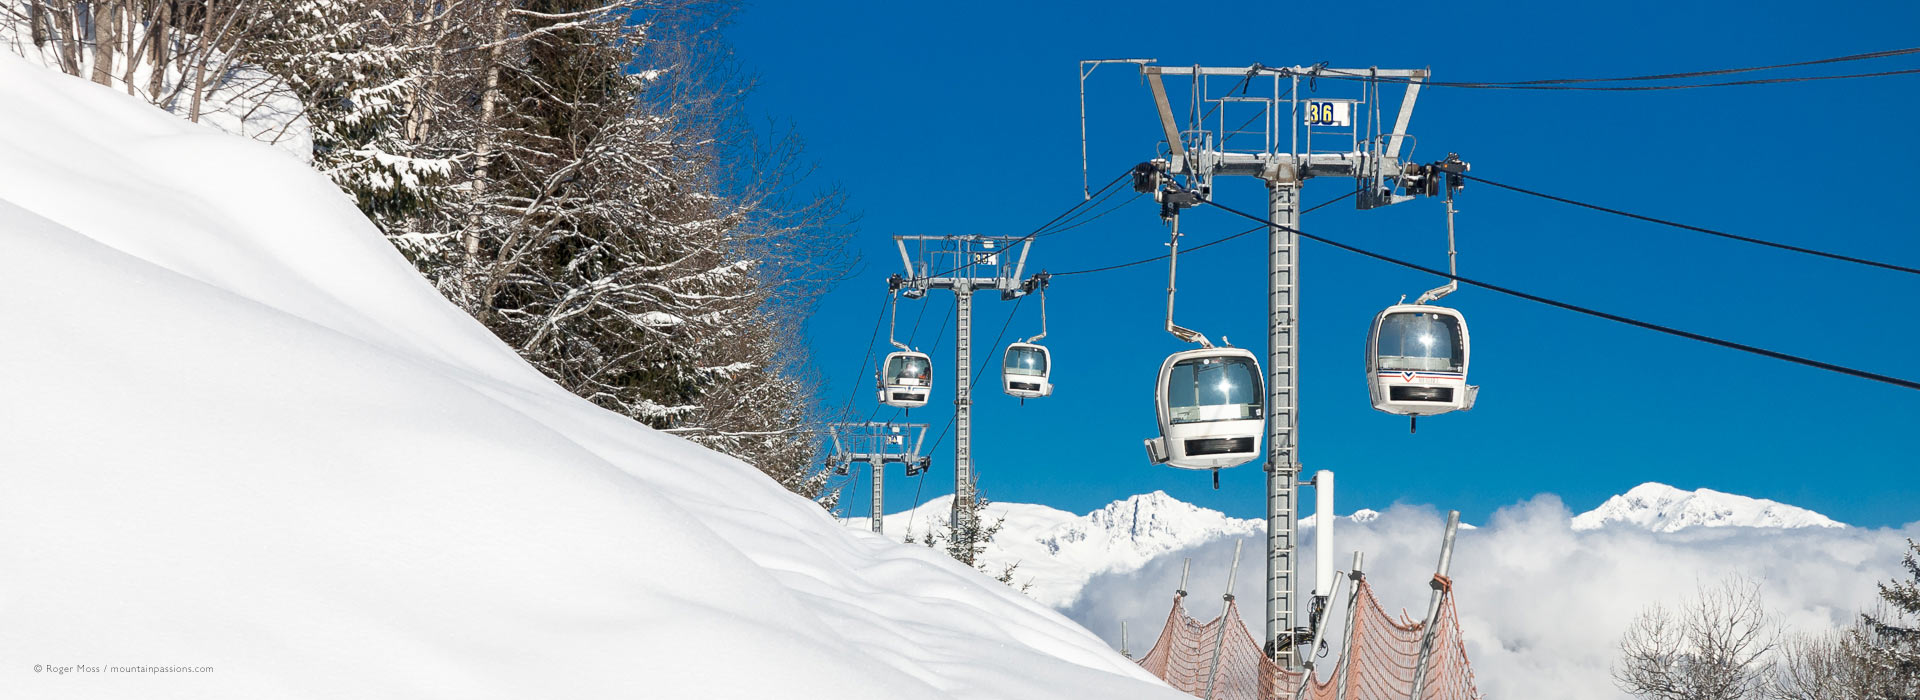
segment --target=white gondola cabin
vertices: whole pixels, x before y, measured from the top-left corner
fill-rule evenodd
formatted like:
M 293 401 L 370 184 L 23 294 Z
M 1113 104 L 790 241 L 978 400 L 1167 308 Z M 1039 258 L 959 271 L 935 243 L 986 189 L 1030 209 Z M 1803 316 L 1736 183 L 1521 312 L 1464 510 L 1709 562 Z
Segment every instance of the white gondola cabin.
M 1050 382 L 1050 353 L 1046 347 L 1031 343 L 1018 342 L 1009 344 L 1005 352 L 1003 366 L 1003 385 L 1005 393 L 1023 399 L 1051 396 L 1053 386 Z
M 1425 304 L 1401 304 L 1386 308 L 1374 320 L 1367 342 L 1367 373 L 1373 407 L 1380 411 L 1409 416 L 1431 415 L 1472 408 L 1479 387 L 1467 385 L 1470 338 L 1464 317 L 1455 309 Z
M 912 351 L 899 351 L 887 355 L 878 378 L 878 397 L 880 402 L 886 405 L 901 408 L 911 408 L 925 406 L 931 390 L 931 363 L 928 354 Z
M 1252 352 L 1241 348 L 1211 347 L 1173 353 L 1162 363 L 1157 386 L 1157 411 L 1161 436 L 1145 441 L 1151 461 L 1185 469 L 1217 469 L 1241 465 L 1260 456 L 1265 423 L 1264 390 L 1259 366 Z

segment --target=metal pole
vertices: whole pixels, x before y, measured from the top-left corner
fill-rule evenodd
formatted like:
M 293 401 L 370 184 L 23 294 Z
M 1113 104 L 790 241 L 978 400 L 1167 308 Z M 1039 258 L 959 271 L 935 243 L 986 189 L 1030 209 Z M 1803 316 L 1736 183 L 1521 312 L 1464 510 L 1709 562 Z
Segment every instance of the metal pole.
M 1315 618 L 1309 624 L 1317 624 L 1319 616 L 1323 615 L 1324 606 L 1329 604 L 1336 581 L 1333 566 L 1333 532 L 1336 518 L 1334 506 L 1335 476 L 1331 470 L 1318 470 L 1312 482 L 1315 489 L 1316 503 L 1316 575 L 1314 591 L 1315 599 L 1313 607 Z
M 973 289 L 969 280 L 963 278 L 953 286 L 956 301 L 955 398 L 955 494 L 950 521 L 954 537 L 966 537 L 965 547 L 974 547 L 973 506 L 975 498 L 971 459 L 970 373 L 971 329 L 971 296 Z M 963 269 L 970 275 L 972 266 L 966 265 Z
M 1266 646 L 1273 659 L 1289 671 L 1301 669 L 1299 650 L 1295 648 L 1293 606 L 1296 583 L 1295 537 L 1296 533 L 1298 459 L 1297 430 L 1297 271 L 1299 260 L 1297 229 L 1299 180 L 1274 177 L 1268 179 L 1270 221 L 1276 225 L 1269 228 L 1269 397 L 1267 473 L 1268 565 Z
M 1231 566 L 1226 592 L 1223 596 L 1224 603 L 1222 614 L 1217 621 L 1218 625 L 1216 632 L 1215 646 L 1210 667 L 1204 698 L 1212 700 L 1225 629 L 1229 623 L 1227 618 L 1234 597 L 1232 590 L 1237 574 L 1237 568 L 1244 539 L 1236 540 L 1235 554 Z
M 1339 658 L 1335 667 L 1334 674 L 1337 679 L 1335 698 L 1346 698 L 1348 680 L 1346 672 L 1350 665 L 1352 645 L 1359 591 L 1364 578 L 1362 571 L 1363 553 L 1356 550 L 1353 556 L 1353 561 L 1349 577 L 1351 584 L 1349 602 L 1343 634 L 1343 640 Z
M 1437 620 L 1442 602 L 1447 592 L 1446 580 L 1449 572 L 1452 550 L 1459 522 L 1459 511 L 1449 511 L 1440 557 L 1432 584 L 1433 591 L 1425 621 L 1425 625 L 1409 698 L 1413 700 L 1419 700 L 1424 688 L 1428 664 L 1436 633 Z
M 1315 678 L 1317 667 L 1310 648 L 1303 666 L 1303 674 L 1294 694 L 1296 700 L 1302 698 Z M 1324 639 L 1329 623 L 1328 617 L 1323 614 L 1312 622 L 1314 629 L 1312 637 L 1314 647 L 1323 647 L 1325 643 Z M 1337 594 L 1333 589 L 1335 583 L 1327 583 L 1325 588 L 1315 590 L 1326 597 L 1320 604 L 1330 605 L 1332 600 Z M 1331 555 L 1322 557 L 1317 556 L 1318 561 L 1325 564 L 1329 570 L 1327 577 L 1331 582 Z M 1345 583 L 1349 584 L 1348 595 L 1353 597 L 1352 580 L 1348 579 Z M 1335 660 L 1337 670 L 1340 658 L 1344 658 L 1345 649 L 1343 644 L 1343 655 Z M 1360 553 L 1356 551 L 1355 556 L 1357 565 Z M 1320 472 L 1325 475 L 1331 472 Z
M 873 532 L 883 534 L 883 505 L 885 462 L 884 456 L 874 455 L 882 458 L 869 462 L 872 475 L 871 527 Z

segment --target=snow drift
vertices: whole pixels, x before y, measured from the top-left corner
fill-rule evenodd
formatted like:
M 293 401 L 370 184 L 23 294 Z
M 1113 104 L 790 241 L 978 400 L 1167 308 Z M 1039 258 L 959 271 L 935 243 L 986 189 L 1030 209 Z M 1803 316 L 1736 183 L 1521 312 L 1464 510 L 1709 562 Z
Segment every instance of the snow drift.
M 0 54 L 0 252 L 10 264 L 0 284 L 0 686 L 9 697 L 886 698 L 1179 697 L 1062 616 L 927 549 L 850 531 L 746 465 L 600 410 L 554 386 L 429 288 L 334 186 L 283 152 L 176 119 L 131 97 Z M 205 672 L 52 671 L 71 665 L 210 667 Z

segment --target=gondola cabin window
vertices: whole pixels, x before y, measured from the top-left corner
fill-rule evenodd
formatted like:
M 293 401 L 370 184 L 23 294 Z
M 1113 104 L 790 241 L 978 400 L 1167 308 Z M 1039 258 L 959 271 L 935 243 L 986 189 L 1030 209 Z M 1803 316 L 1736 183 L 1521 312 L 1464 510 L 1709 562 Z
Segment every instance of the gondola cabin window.
M 1260 419 L 1262 415 L 1262 388 L 1257 365 L 1249 359 L 1238 357 L 1200 357 L 1180 361 L 1170 371 L 1167 384 L 1168 418 L 1170 425 L 1228 420 Z
M 1420 313 L 1395 313 L 1387 316 L 1381 323 L 1377 344 L 1379 370 L 1401 370 L 1462 372 L 1464 365 L 1464 346 L 1459 319 L 1449 315 Z
M 891 383 L 897 385 L 928 386 L 931 370 L 929 359 L 923 356 L 905 355 L 896 355 L 891 358 L 884 374 L 891 379 Z
M 1006 353 L 1004 369 L 1007 374 L 1030 376 L 1046 376 L 1048 369 L 1048 360 L 1046 351 L 1037 346 L 1013 347 Z

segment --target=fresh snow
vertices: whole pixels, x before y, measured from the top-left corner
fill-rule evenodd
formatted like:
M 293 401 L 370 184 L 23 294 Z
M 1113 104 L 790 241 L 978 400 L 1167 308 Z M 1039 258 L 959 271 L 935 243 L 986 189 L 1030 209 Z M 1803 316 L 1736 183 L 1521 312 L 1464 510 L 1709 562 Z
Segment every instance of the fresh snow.
M 1772 501 L 1724 493 L 1703 488 L 1690 492 L 1660 483 L 1650 482 L 1639 485 L 1622 495 L 1613 496 L 1596 509 L 1573 517 L 1571 526 L 1576 530 L 1592 530 L 1615 524 L 1631 525 L 1655 532 L 1673 532 L 1692 527 L 1749 527 L 1782 528 L 1820 527 L 1837 528 L 1846 526 L 1816 512 Z
M 0 248 L 9 268 L 0 278 L 0 484 L 0 695 L 42 698 L 1180 698 L 1076 624 L 933 550 L 852 531 L 744 464 L 605 411 L 556 387 L 436 293 L 326 179 L 268 147 L 186 122 L 122 93 L 0 54 Z M 32 672 L 34 664 L 211 666 L 205 673 Z
M 200 103 L 199 122 L 221 131 L 266 143 L 304 163 L 311 163 L 313 148 L 311 126 L 302 103 L 283 80 L 251 65 L 234 65 L 224 74 L 209 73 L 205 78 L 211 87 Z M 191 81 L 180 62 L 169 62 L 164 69 L 162 93 L 157 101 L 147 91 L 153 69 L 146 52 L 137 57 L 131 85 L 125 80 L 128 58 L 124 51 L 115 56 L 111 81 L 115 90 L 136 96 L 186 119 L 192 112 L 191 88 L 175 91 L 182 83 Z M 55 41 L 39 48 L 33 44 L 24 20 L 0 22 L 0 54 L 9 54 L 52 71 L 60 70 Z M 81 43 L 78 64 L 82 78 L 91 77 L 95 61 L 92 43 Z M 28 12 L 18 0 L 0 0 L 0 12 L 13 12 L 17 18 Z M 217 66 L 225 62 L 225 54 L 210 50 L 206 63 Z M 190 40 L 190 35 L 181 35 L 181 41 Z

